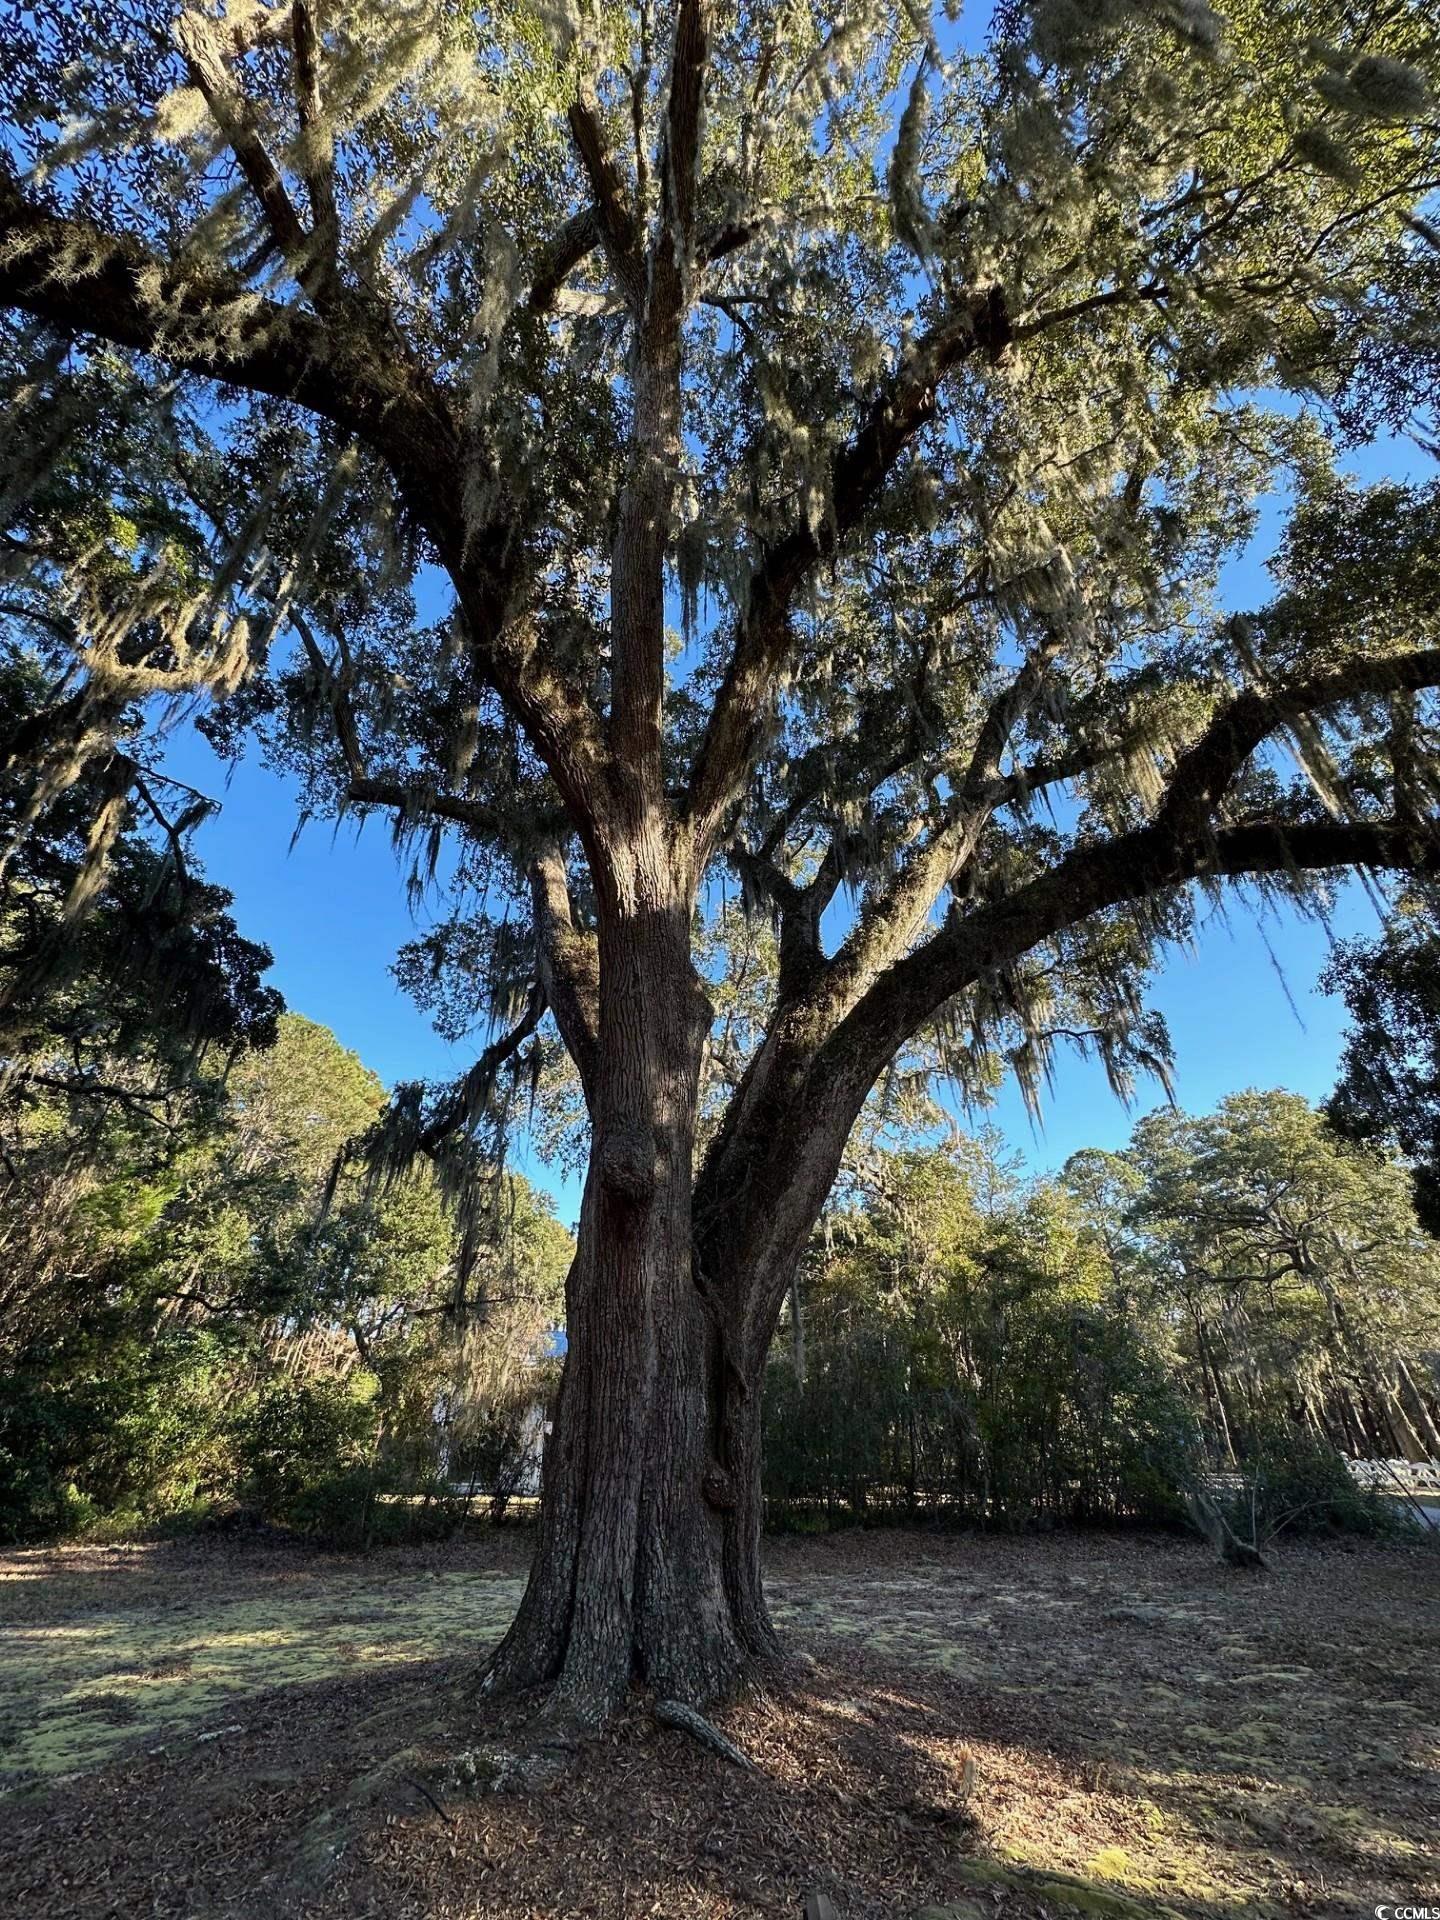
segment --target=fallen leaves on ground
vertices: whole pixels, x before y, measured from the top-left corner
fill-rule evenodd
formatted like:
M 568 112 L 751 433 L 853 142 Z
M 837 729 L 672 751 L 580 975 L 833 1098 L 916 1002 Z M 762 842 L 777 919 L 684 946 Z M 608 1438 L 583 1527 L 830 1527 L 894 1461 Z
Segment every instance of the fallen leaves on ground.
M 526 1535 L 362 1560 L 253 1543 L 14 1553 L 0 1558 L 0 1632 L 6 1691 L 0 1733 L 0 1911 L 37 1917 L 314 1915 L 314 1920 L 639 1920 L 780 1920 L 818 1888 L 845 1920 L 892 1920 L 947 1901 L 995 1920 L 1183 1914 L 1357 1916 L 1383 1899 L 1422 1901 L 1439 1890 L 1440 1558 L 1420 1547 L 1288 1547 L 1269 1576 L 1223 1568 L 1201 1545 L 1169 1536 L 1058 1536 L 1024 1540 L 861 1531 L 770 1548 L 770 1592 L 785 1638 L 817 1663 L 779 1688 L 752 1691 L 716 1717 L 760 1771 L 745 1774 L 653 1720 L 642 1701 L 585 1747 L 557 1787 L 507 1796 L 436 1791 L 448 1750 L 471 1739 L 523 1737 L 519 1708 L 462 1707 L 459 1684 L 499 1629 L 523 1582 Z M 297 1842 L 373 1768 L 384 1777 L 323 1888 L 285 1893 Z M 385 1768 L 409 1749 L 435 1764 Z

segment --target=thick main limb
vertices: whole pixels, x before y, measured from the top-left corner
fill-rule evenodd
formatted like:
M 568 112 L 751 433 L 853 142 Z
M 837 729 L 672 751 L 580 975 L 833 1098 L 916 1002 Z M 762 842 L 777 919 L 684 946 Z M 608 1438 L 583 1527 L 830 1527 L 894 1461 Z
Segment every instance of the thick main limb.
M 520 543 L 503 523 L 475 529 L 464 518 L 466 450 L 459 404 L 389 341 L 380 344 L 348 316 L 325 321 L 257 296 L 238 276 L 158 256 L 134 237 L 61 217 L 27 200 L 0 171 L 0 301 L 71 333 L 95 335 L 198 375 L 296 403 L 363 441 L 384 459 L 406 501 L 430 531 L 458 592 L 477 669 L 524 728 L 583 831 L 604 814 L 606 749 L 598 716 L 586 696 L 553 669 L 528 622 L 516 616 L 513 568 Z

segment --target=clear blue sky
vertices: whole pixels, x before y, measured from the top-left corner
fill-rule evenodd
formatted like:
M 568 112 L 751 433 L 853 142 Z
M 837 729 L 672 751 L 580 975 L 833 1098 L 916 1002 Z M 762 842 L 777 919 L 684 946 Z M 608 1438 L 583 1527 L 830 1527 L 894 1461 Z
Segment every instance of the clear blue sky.
M 397 988 L 389 971 L 395 952 L 425 921 L 413 919 L 385 825 L 312 823 L 291 847 L 297 809 L 293 787 L 257 764 L 246 761 L 230 776 L 202 739 L 188 730 L 176 735 L 166 764 L 175 775 L 223 799 L 222 811 L 203 827 L 196 846 L 212 879 L 233 891 L 241 931 L 270 945 L 276 959 L 271 978 L 294 1009 L 329 1026 L 385 1080 L 452 1078 L 471 1064 L 473 1049 L 446 1044 Z M 1168 1020 L 1176 1052 L 1176 1098 L 1190 1110 L 1204 1110 L 1238 1088 L 1284 1086 L 1317 1100 L 1331 1090 L 1342 1039 L 1343 1008 L 1315 988 L 1329 948 L 1325 929 L 1287 912 L 1271 913 L 1262 924 L 1236 895 L 1226 914 L 1211 916 L 1193 953 L 1170 954 L 1152 997 Z M 1037 1171 L 1054 1168 L 1081 1145 L 1122 1145 L 1136 1116 L 1162 1099 L 1160 1088 L 1142 1082 L 1132 1113 L 1113 1098 L 1100 1065 L 1062 1054 L 1038 1132 L 1012 1082 L 988 1116 Z M 1278 501 L 1266 511 L 1251 550 L 1231 563 L 1223 583 L 1226 604 L 1236 609 L 1258 607 L 1271 592 L 1264 565 L 1282 520 Z M 1369 449 L 1347 463 L 1364 478 L 1434 473 L 1433 465 L 1406 442 Z M 578 1211 L 578 1185 L 543 1168 L 518 1141 L 515 1164 L 555 1195 L 561 1218 L 570 1223 Z M 1376 917 L 1360 885 L 1351 884 L 1332 925 L 1340 936 L 1374 929 Z
M 385 1080 L 451 1078 L 470 1065 L 474 1050 L 445 1044 L 395 985 L 388 970 L 397 949 L 416 929 L 384 823 L 374 818 L 364 830 L 313 822 L 291 849 L 296 800 L 284 781 L 252 763 L 240 766 L 225 789 L 226 770 L 197 735 L 187 734 L 175 740 L 170 769 L 208 792 L 224 792 L 223 812 L 204 826 L 198 844 L 210 876 L 234 892 L 240 928 L 275 952 L 272 978 L 293 1008 L 327 1024 Z M 1289 912 L 1269 915 L 1263 925 L 1237 896 L 1226 914 L 1211 916 L 1193 953 L 1171 953 L 1151 995 L 1169 1023 L 1176 1054 L 1175 1096 L 1184 1107 L 1203 1111 L 1239 1087 L 1285 1086 L 1317 1100 L 1330 1091 L 1342 1040 L 1343 1008 L 1315 988 L 1329 951 L 1326 930 Z M 1131 1113 L 1115 1101 L 1100 1065 L 1063 1054 L 1038 1132 L 1012 1082 L 987 1115 L 1037 1171 L 1054 1168 L 1081 1145 L 1122 1145 L 1136 1117 L 1163 1098 L 1154 1083 L 1141 1083 Z M 1282 524 L 1282 501 L 1268 508 L 1251 548 L 1227 568 L 1223 599 L 1233 610 L 1259 607 L 1272 591 L 1264 566 Z M 1430 476 L 1435 467 L 1407 442 L 1369 449 L 1346 463 L 1363 478 Z M 1376 918 L 1361 886 L 1351 884 L 1332 925 L 1339 936 L 1373 930 Z M 574 1220 L 579 1188 L 534 1163 L 519 1142 L 516 1162 L 555 1195 L 562 1219 Z M 946 35 L 947 50 L 980 46 L 993 8 L 979 0 Z

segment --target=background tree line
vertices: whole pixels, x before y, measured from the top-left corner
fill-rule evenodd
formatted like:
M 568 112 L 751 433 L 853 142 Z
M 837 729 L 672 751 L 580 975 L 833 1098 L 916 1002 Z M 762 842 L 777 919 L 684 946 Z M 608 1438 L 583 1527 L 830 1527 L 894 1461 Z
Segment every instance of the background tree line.
M 1020 1182 L 988 1137 L 951 1148 L 874 1154 L 856 1171 L 813 1245 L 768 1371 L 765 1476 L 772 1518 L 801 1525 L 874 1515 L 1007 1525 L 1177 1518 L 1187 1494 L 1216 1474 L 1243 1477 L 1267 1519 L 1376 1525 L 1383 1514 L 1356 1494 L 1340 1456 L 1438 1458 L 1436 1361 L 1440 1353 L 1440 1250 L 1418 1225 L 1407 1171 L 1393 1159 L 1347 1142 L 1297 1094 L 1242 1092 L 1199 1119 L 1165 1107 L 1141 1120 L 1124 1152 L 1081 1151 L 1056 1179 Z
M 1141 1120 L 1124 1152 L 1082 1151 L 1056 1179 L 1024 1180 L 993 1133 L 936 1145 L 860 1149 L 791 1294 L 765 1379 L 765 1488 L 771 1524 L 807 1528 L 875 1519 L 1001 1525 L 1178 1520 L 1188 1490 L 1216 1471 L 1258 1477 L 1265 1514 L 1320 1525 L 1381 1525 L 1384 1513 L 1350 1485 L 1340 1454 L 1439 1458 L 1440 1248 L 1418 1225 L 1407 1170 L 1391 1156 L 1347 1142 L 1298 1095 L 1245 1092 L 1201 1119 L 1163 1108 Z M 137 1051 L 9 1083 L 4 1111 L 6 1282 L 0 1333 L 0 1530 L 10 1539 L 250 1515 L 350 1544 L 454 1525 L 468 1511 L 503 1512 L 534 1410 L 550 1397 L 570 1238 L 525 1181 L 508 1175 L 493 1195 L 492 1231 L 462 1282 L 457 1223 L 432 1173 L 415 1171 L 386 1188 L 351 1170 L 324 1204 L 337 1153 L 374 1123 L 385 1097 L 378 1081 L 320 1025 L 285 1013 L 262 1040 L 168 1088 L 162 1108 L 98 1093 L 155 1074 L 155 1037 Z
M 217 1088 L 177 1096 L 163 1125 L 111 1105 L 100 1129 L 75 1130 L 55 1095 L 33 1093 L 6 1111 L 6 1233 L 12 1258 L 0 1331 L 0 1535 L 26 1539 L 103 1525 L 112 1532 L 246 1514 L 351 1544 L 454 1523 L 463 1473 L 485 1489 L 504 1487 L 517 1462 L 525 1416 L 545 1392 L 570 1240 L 541 1198 L 516 1174 L 496 1183 L 494 1232 L 460 1286 L 456 1222 L 427 1172 L 378 1188 L 347 1172 L 327 1207 L 321 1202 L 338 1151 L 377 1117 L 385 1098 L 380 1082 L 322 1026 L 285 1013 L 272 1046 L 244 1054 Z
M 516 1461 L 520 1427 L 549 1363 L 571 1242 L 540 1196 L 519 1176 L 494 1171 L 467 1213 L 446 1205 L 429 1162 L 389 1181 L 342 1165 L 344 1148 L 374 1126 L 387 1101 L 381 1082 L 325 1028 L 289 1012 L 262 979 L 271 955 L 238 934 L 225 893 L 204 880 L 189 843 L 202 810 L 152 773 L 154 807 L 116 823 L 104 881 L 80 911 L 102 771 L 79 769 L 51 806 L 42 832 L 24 832 L 25 784 L 0 770 L 0 804 L 11 852 L 0 877 L 0 1538 L 36 1538 L 102 1525 L 114 1530 L 244 1511 L 352 1542 L 452 1515 L 456 1466 L 501 1487 Z M 24 722 L 39 663 L 15 648 L 0 666 L 0 767 Z

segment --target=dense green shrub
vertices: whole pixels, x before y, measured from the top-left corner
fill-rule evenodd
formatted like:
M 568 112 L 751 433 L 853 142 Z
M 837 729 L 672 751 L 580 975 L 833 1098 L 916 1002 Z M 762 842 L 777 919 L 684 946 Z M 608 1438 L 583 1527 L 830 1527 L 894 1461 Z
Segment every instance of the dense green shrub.
M 1237 1484 L 1228 1483 L 1216 1504 L 1236 1537 L 1260 1547 L 1279 1533 L 1319 1534 L 1342 1532 L 1383 1537 L 1414 1530 L 1415 1524 L 1395 1498 L 1357 1484 L 1344 1458 L 1330 1443 L 1283 1420 L 1272 1419 L 1256 1430 L 1251 1453 L 1241 1463 Z
M 145 1340 L 104 1313 L 95 1322 L 26 1349 L 0 1379 L 0 1540 L 24 1541 L 85 1531 L 102 1515 L 123 1513 L 143 1522 L 213 1497 L 234 1485 L 234 1436 L 226 1407 L 216 1394 L 217 1377 L 227 1365 L 231 1341 L 224 1331 L 171 1327 Z
M 393 1446 L 385 1436 L 378 1380 L 371 1374 L 356 1370 L 342 1379 L 273 1381 L 247 1412 L 238 1438 L 239 1485 L 243 1507 L 256 1517 L 322 1543 L 347 1548 L 442 1536 L 454 1529 L 465 1507 L 438 1470 L 434 1435 L 423 1452 L 409 1435 Z
M 336 1515 L 358 1496 L 363 1506 L 364 1491 L 374 1477 L 377 1424 L 374 1403 L 378 1384 L 373 1375 L 354 1372 L 341 1379 L 273 1379 L 255 1399 L 239 1426 L 237 1461 L 241 1501 L 264 1518 L 301 1524 L 305 1530 L 320 1531 L 319 1518 L 328 1513 Z
M 64 1478 L 64 1460 L 72 1451 L 78 1409 L 16 1371 L 0 1376 L 0 1544 L 23 1543 L 72 1531 L 74 1490 Z

